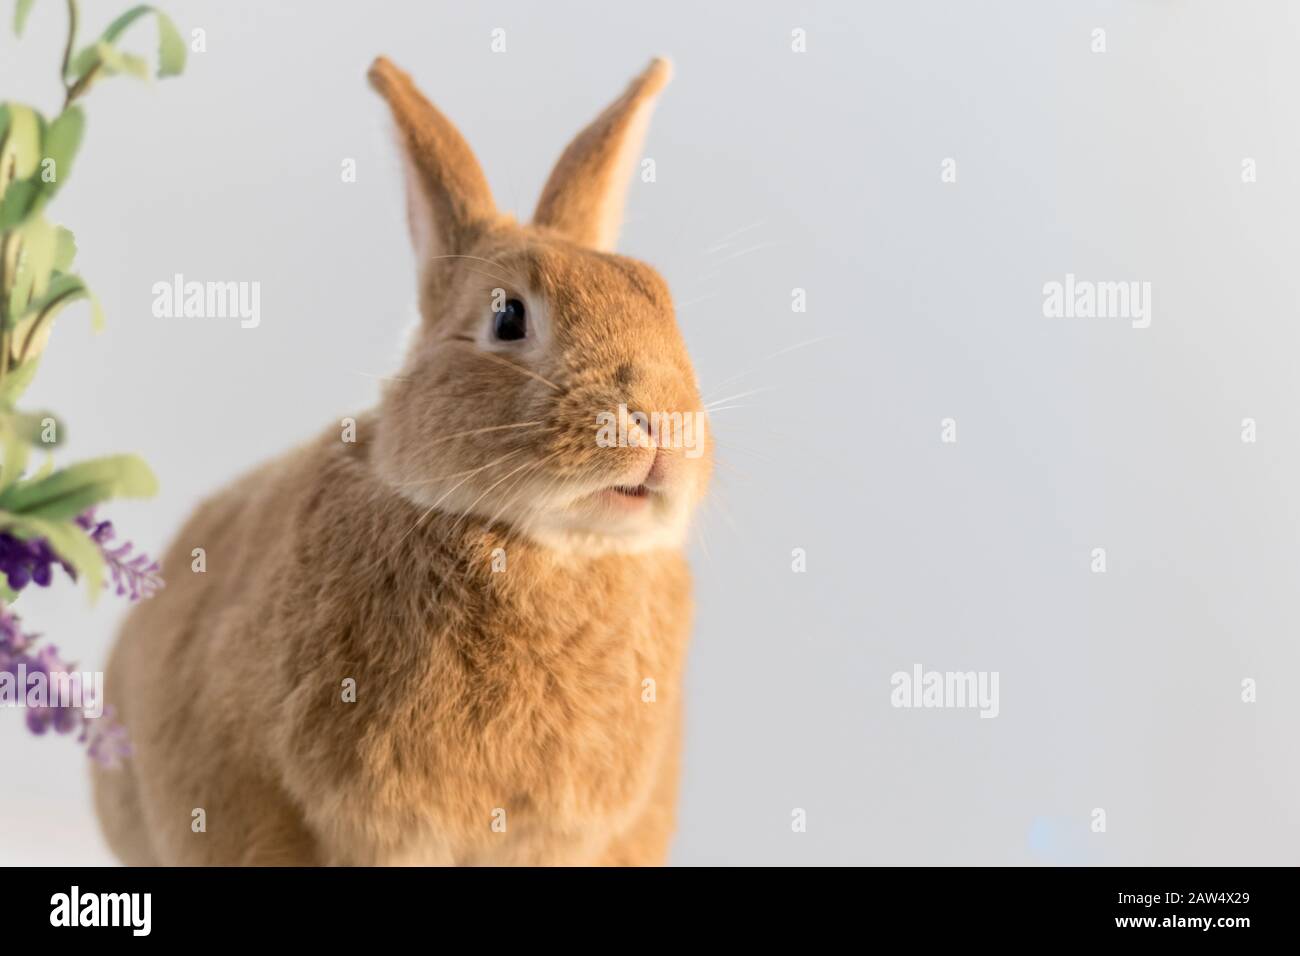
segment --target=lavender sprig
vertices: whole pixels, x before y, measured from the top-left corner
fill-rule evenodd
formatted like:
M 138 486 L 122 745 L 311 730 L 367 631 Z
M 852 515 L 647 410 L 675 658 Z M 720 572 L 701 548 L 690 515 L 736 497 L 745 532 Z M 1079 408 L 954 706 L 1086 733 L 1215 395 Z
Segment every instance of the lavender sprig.
M 128 596 L 132 602 L 151 596 L 164 585 L 160 572 L 160 565 L 142 552 L 133 554 L 134 546 L 130 541 L 114 546 L 109 545 L 116 535 L 111 521 L 96 521 L 94 509 L 90 509 L 77 517 L 76 521 L 99 547 L 107 565 L 117 596 Z
M 81 733 L 78 740 L 86 745 L 88 756 L 103 768 L 110 769 L 119 767 L 124 760 L 132 754 L 126 727 L 116 720 L 114 707 L 107 705 L 99 718 L 88 719 L 83 716 Z
M 116 767 L 130 752 L 126 729 L 115 720 L 113 709 L 109 707 L 97 718 L 87 717 L 84 711 L 70 705 L 26 706 L 27 687 L 21 685 L 17 690 L 19 701 L 25 707 L 27 726 L 32 733 L 42 735 L 52 729 L 59 734 L 67 734 L 80 727 L 78 740 L 86 745 L 88 756 L 106 768 Z M 16 685 L 21 666 L 29 681 L 34 674 L 67 674 L 70 680 L 77 682 L 83 695 L 89 690 L 80 683 L 80 675 L 61 659 L 57 647 L 47 644 L 37 649 L 39 635 L 24 633 L 18 616 L 7 607 L 0 603 L 0 672 L 10 673 Z M 83 704 L 88 703 L 82 695 Z

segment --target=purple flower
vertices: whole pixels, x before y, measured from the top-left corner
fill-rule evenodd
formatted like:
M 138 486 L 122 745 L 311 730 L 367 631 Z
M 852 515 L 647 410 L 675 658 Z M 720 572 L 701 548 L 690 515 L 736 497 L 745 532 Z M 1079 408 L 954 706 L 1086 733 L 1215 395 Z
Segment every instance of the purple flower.
M 22 633 L 17 617 L 11 612 L 7 606 L 0 604 L 0 666 L 4 663 L 6 653 L 16 653 L 25 650 L 27 639 Z
M 99 718 L 82 718 L 82 732 L 78 740 L 86 744 L 88 756 L 101 766 L 110 769 L 120 766 L 122 761 L 132 755 L 128 735 L 125 727 L 116 721 L 114 709 L 109 705 Z
M 23 540 L 7 532 L 0 532 L 0 573 L 4 574 L 11 589 L 16 592 L 20 591 L 33 581 L 40 587 L 46 587 L 51 583 L 53 564 L 60 564 L 72 576 L 72 569 L 63 562 L 44 539 Z
M 29 655 L 25 660 L 27 678 L 29 682 L 34 674 L 41 673 L 48 680 L 55 675 L 66 678 L 68 691 L 87 706 L 93 703 L 82 696 L 88 689 L 83 686 L 80 674 L 61 659 L 56 648 L 47 644 L 34 655 Z M 52 728 L 59 734 L 67 734 L 78 727 L 82 719 L 82 712 L 70 702 L 26 707 L 26 721 L 29 728 L 35 734 L 43 734 Z M 25 694 L 26 688 L 20 688 Z
M 130 752 L 126 729 L 114 719 L 112 708 L 106 708 L 100 717 L 87 717 L 83 710 L 66 701 L 53 705 L 27 706 L 27 691 L 33 675 L 65 675 L 75 700 L 79 697 L 84 707 L 94 705 L 85 695 L 91 690 L 82 684 L 80 674 L 62 660 L 56 648 L 47 644 L 36 650 L 38 636 L 23 632 L 19 618 L 6 605 L 0 604 L 0 671 L 10 673 L 17 685 L 20 668 L 28 680 L 16 689 L 19 703 L 24 707 L 26 724 L 32 733 L 42 736 L 52 729 L 60 735 L 80 729 L 79 741 L 86 744 L 88 756 L 107 768 L 117 766 Z
M 160 574 L 160 565 L 143 553 L 133 554 L 133 545 L 130 541 L 114 546 L 109 545 L 116 535 L 111 521 L 97 521 L 93 508 L 77 516 L 76 522 L 99 547 L 109 569 L 111 579 L 118 596 L 129 596 L 129 600 L 135 601 L 152 596 L 164 584 Z
M 20 668 L 28 680 L 17 690 L 29 730 L 41 736 L 52 730 L 61 735 L 80 729 L 79 741 L 85 744 L 89 757 L 107 767 L 117 766 L 130 752 L 126 729 L 115 720 L 110 707 L 100 717 L 89 717 L 69 700 L 27 707 L 28 685 L 34 675 L 66 675 L 66 685 L 85 708 L 91 705 L 79 675 L 60 659 L 57 649 L 50 645 L 34 649 L 39 636 L 23 632 L 19 618 L 0 602 L 0 671 L 10 673 L 17 684 Z M 101 551 L 117 594 L 136 601 L 150 596 L 163 586 L 159 565 L 143 553 L 135 553 L 132 543 L 112 544 L 115 534 L 111 521 L 97 521 L 92 508 L 74 519 Z M 51 584 L 53 566 L 58 563 L 75 580 L 75 570 L 62 560 L 45 539 L 23 540 L 7 532 L 0 532 L 0 570 L 15 593 L 34 581 L 41 588 Z

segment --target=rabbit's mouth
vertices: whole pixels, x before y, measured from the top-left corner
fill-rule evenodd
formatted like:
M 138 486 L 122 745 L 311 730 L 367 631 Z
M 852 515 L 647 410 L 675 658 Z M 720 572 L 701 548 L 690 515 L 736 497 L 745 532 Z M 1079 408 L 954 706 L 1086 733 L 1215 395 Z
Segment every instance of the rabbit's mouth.
M 651 499 L 659 496 L 664 489 L 664 464 L 665 456 L 656 449 L 647 465 L 628 481 L 624 477 L 624 482 L 601 489 L 594 496 L 603 504 L 625 510 L 637 510 L 648 505 Z
M 637 511 L 648 506 L 651 498 L 657 494 L 644 484 L 634 486 L 618 485 L 604 489 L 596 493 L 595 497 L 599 502 L 607 507 L 621 511 Z
M 643 498 L 651 493 L 649 488 L 644 484 L 639 484 L 634 487 L 622 486 L 616 486 L 610 490 L 617 494 L 632 498 Z
M 644 451 L 584 487 L 571 487 L 550 500 L 544 510 L 533 514 L 527 530 L 543 544 L 590 554 L 612 553 L 633 553 L 679 546 L 684 541 L 694 501 L 692 494 L 694 475 L 690 466 L 668 450 L 657 448 L 651 453 Z
M 643 471 L 638 474 L 619 475 L 607 484 L 575 492 L 557 501 L 533 522 L 529 530 L 545 544 L 566 549 L 577 549 L 586 553 L 635 552 L 677 546 L 684 538 L 692 503 L 678 481 L 667 481 Z

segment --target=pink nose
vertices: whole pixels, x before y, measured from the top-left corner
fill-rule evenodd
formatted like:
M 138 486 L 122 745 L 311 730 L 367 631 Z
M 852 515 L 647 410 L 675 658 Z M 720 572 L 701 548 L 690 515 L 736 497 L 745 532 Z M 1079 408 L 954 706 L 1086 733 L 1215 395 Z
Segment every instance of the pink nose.
M 662 487 L 670 481 L 675 468 L 671 455 L 660 448 L 656 448 L 653 462 L 644 483 L 651 488 Z

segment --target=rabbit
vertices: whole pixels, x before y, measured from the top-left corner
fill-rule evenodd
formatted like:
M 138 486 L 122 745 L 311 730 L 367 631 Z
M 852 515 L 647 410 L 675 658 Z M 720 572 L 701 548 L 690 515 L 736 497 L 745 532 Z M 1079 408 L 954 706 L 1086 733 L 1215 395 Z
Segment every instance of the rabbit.
M 613 253 L 625 193 L 655 100 L 670 78 L 670 63 L 657 58 L 562 152 L 527 226 L 497 211 L 479 163 L 457 130 L 398 67 L 380 56 L 368 73 L 395 120 L 422 317 L 399 374 L 385 383 L 378 406 L 304 446 L 253 471 L 200 505 L 166 553 L 167 588 L 131 612 L 110 655 L 105 694 L 130 735 L 133 751 L 121 769 L 93 771 L 97 811 L 110 848 L 129 865 L 662 865 L 674 830 L 682 731 L 682 675 L 692 612 L 691 578 L 683 550 L 691 517 L 709 484 L 713 440 L 704 425 L 693 453 L 634 415 L 614 443 L 596 440 L 599 415 L 620 408 L 704 416 L 698 386 L 665 281 L 647 265 Z

